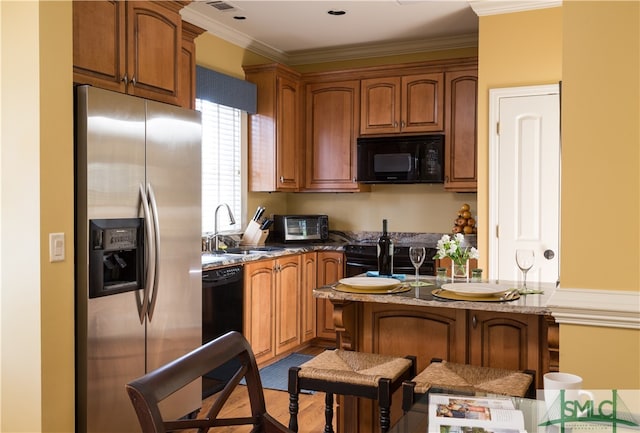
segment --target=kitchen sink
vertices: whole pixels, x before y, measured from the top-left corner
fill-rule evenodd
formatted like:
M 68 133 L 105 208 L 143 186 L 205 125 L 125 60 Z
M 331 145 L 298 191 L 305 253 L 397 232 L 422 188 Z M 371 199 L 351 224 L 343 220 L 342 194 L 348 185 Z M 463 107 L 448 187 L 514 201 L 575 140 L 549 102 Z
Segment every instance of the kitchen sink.
M 245 247 L 243 248 L 248 248 L 252 251 L 263 252 L 271 252 L 282 251 L 286 248 L 282 247 L 272 246 L 264 246 L 262 247 Z
M 216 250 L 209 252 L 205 253 L 208 261 L 212 262 L 223 259 L 224 255 L 239 256 L 254 255 L 261 254 L 269 252 L 275 252 L 282 251 L 286 248 L 274 246 L 242 246 L 238 247 L 223 249 Z
M 248 246 L 242 246 L 244 247 L 229 248 L 225 250 L 226 254 L 239 255 L 243 255 L 258 254 L 266 252 L 270 252 L 283 251 L 284 249 L 283 247 L 267 246 L 260 247 Z

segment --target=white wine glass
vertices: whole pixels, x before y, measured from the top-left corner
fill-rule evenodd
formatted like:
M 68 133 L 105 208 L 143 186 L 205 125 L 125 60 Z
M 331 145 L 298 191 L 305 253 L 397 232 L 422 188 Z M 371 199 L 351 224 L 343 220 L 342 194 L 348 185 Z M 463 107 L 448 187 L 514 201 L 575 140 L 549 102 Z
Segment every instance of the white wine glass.
M 415 269 L 415 281 L 409 285 L 413 286 L 417 286 L 426 285 L 424 282 L 420 282 L 419 277 L 419 269 L 425 259 L 426 251 L 424 247 L 409 247 L 409 253 L 410 259 Z
M 523 274 L 523 287 L 519 292 L 523 294 L 527 294 L 528 290 L 526 286 L 526 282 L 527 272 L 532 268 L 534 263 L 535 257 L 534 251 L 530 249 L 516 249 L 516 261 L 517 265 Z

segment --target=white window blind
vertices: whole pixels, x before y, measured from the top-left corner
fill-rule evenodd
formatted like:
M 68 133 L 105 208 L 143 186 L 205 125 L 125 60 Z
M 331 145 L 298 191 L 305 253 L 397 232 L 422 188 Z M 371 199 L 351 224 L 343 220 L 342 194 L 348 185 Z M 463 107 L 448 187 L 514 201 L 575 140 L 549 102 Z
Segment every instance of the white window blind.
M 216 207 L 220 204 L 225 203 L 229 205 L 236 219 L 236 225 L 230 226 L 227 209 L 222 208 L 218 214 L 218 227 L 220 231 L 240 229 L 241 219 L 241 113 L 239 109 L 229 107 L 201 99 L 196 99 L 196 109 L 202 112 L 202 233 L 214 232 L 214 214 Z

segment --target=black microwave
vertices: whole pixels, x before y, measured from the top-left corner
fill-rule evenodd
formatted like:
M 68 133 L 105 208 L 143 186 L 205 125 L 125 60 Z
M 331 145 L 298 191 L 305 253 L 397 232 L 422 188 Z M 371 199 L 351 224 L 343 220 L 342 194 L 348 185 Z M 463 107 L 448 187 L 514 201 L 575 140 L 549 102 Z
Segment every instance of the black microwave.
M 357 141 L 357 181 L 361 183 L 444 183 L 444 134 L 430 134 L 430 135 L 407 136 L 371 137 L 360 137 Z

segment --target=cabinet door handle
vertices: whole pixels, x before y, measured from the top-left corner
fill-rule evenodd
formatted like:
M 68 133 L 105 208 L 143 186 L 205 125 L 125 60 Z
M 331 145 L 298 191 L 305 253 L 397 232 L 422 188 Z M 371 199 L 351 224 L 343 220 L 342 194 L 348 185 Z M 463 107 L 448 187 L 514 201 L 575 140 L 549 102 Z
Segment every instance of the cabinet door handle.
M 406 125 L 404 120 L 402 120 L 401 123 L 401 129 L 404 129 Z
M 134 75 L 131 80 L 132 85 L 135 86 L 136 84 L 136 79 Z
M 475 329 L 477 326 L 477 318 L 474 314 L 472 317 L 472 327 Z
M 284 176 L 280 176 L 279 180 L 280 180 L 281 183 L 284 183 Z
M 128 76 L 125 72 L 125 74 L 122 78 L 121 81 L 124 82 L 125 86 L 128 84 Z
M 398 125 L 398 122 L 396 121 L 394 121 L 393 126 L 395 129 Z

